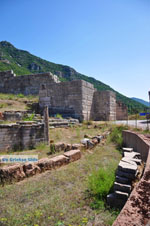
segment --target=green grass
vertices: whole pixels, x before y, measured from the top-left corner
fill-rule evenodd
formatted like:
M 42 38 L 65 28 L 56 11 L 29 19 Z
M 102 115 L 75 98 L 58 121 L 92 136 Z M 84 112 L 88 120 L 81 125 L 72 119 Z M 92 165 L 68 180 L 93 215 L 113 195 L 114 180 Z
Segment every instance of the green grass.
M 128 129 L 128 127 L 126 126 L 112 126 L 112 129 L 110 134 L 107 140 L 109 141 L 107 142 L 112 142 L 116 144 L 119 149 L 122 147 L 123 142 L 122 131 Z
M 33 226 L 37 225 L 42 226 L 52 226 L 59 225 L 70 226 L 68 225 L 77 226 L 84 226 L 90 223 L 94 225 L 97 220 L 102 225 L 111 225 L 116 217 L 116 213 L 106 208 L 96 209 L 91 208 L 92 197 L 88 197 L 86 192 L 89 188 L 88 177 L 100 168 L 105 169 L 113 162 L 116 167 L 120 159 L 121 155 L 112 144 L 100 147 L 97 146 L 94 150 L 83 152 L 81 159 L 57 170 L 53 170 L 36 176 L 15 184 L 7 185 L 4 187 L 0 187 L 0 223 L 9 226 Z

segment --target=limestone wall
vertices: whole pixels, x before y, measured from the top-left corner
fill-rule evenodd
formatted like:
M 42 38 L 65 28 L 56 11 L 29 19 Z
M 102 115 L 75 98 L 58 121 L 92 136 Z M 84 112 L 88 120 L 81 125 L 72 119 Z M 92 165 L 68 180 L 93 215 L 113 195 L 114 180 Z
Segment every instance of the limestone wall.
M 17 150 L 21 150 L 27 148 L 33 148 L 36 144 L 40 142 L 44 142 L 44 125 L 42 124 L 1 124 L 0 127 L 0 151 L 5 151 L 14 149 Z
M 0 92 L 2 93 L 6 93 L 19 94 L 21 93 L 25 95 L 37 95 L 39 94 L 40 84 L 43 83 L 52 83 L 52 85 L 55 81 L 55 83 L 59 82 L 59 80 L 57 76 L 49 72 L 50 73 L 45 73 L 26 75 L 21 76 L 17 76 L 13 73 L 12 69 L 11 71 L 0 72 Z
M 116 97 L 114 92 L 110 91 L 95 91 L 94 95 L 93 108 L 92 114 L 93 112 L 92 118 L 95 120 L 109 121 L 110 120 L 116 120 Z
M 126 105 L 119 101 L 117 101 L 116 104 L 116 120 L 127 120 L 128 118 L 128 110 Z
M 50 115 L 54 115 L 58 113 L 62 115 L 63 117 L 67 117 L 67 116 L 76 118 L 81 120 L 85 119 L 90 118 L 91 114 L 94 89 L 93 85 L 87 82 L 81 80 L 77 80 L 77 81 L 66 82 L 50 85 L 52 84 L 42 84 L 40 89 L 39 96 L 39 104 L 42 109 L 45 105 L 48 105 L 49 109 Z

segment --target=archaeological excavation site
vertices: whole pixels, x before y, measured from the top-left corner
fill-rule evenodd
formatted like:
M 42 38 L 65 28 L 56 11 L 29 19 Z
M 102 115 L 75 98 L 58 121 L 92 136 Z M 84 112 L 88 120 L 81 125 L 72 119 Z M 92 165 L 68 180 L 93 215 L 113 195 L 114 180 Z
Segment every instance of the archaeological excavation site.
M 106 226 L 110 225 L 117 226 L 139 226 L 150 225 L 150 138 L 149 131 L 136 128 L 128 125 L 128 107 L 116 97 L 116 93 L 111 90 L 99 90 L 91 83 L 81 79 L 68 81 L 63 81 L 56 75 L 50 72 L 35 74 L 16 76 L 14 72 L 11 70 L 0 72 L 0 191 L 0 226 L 86 226 Z M 115 121 L 126 121 L 126 124 L 115 124 Z

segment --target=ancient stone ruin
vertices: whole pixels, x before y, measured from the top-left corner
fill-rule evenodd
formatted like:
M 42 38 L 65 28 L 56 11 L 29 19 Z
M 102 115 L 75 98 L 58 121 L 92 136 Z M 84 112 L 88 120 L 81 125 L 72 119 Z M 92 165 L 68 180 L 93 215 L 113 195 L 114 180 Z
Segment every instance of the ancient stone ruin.
M 119 119 L 127 119 L 127 107 L 119 102 L 116 101 L 116 94 L 112 91 L 100 91 L 96 90 L 92 84 L 85 81 L 81 80 L 66 82 L 60 82 L 57 76 L 50 73 L 30 74 L 32 75 L 16 76 L 11 69 L 11 71 L 0 72 L 0 81 L 1 79 L 0 88 L 0 93 L 8 93 L 30 95 L 39 95 L 39 105 L 42 111 L 45 105 L 49 107 L 49 111 L 51 116 L 55 116 L 56 114 L 60 114 L 64 117 L 70 117 L 78 119 L 81 121 L 86 120 L 100 120 L 109 121 Z
M 19 123 L 7 124 L 1 124 L 0 127 L 0 151 L 20 150 L 22 150 L 28 148 L 33 148 L 37 144 L 45 141 L 44 136 L 44 125 L 43 123 L 21 122 L 17 122 Z
M 49 107 L 50 113 L 52 116 L 58 113 L 65 117 L 70 117 L 79 119 L 80 121 L 87 120 L 116 120 L 116 97 L 114 92 L 110 91 L 97 91 L 92 84 L 82 80 L 78 80 L 76 81 L 67 82 L 59 83 L 55 83 L 52 85 L 51 83 L 47 84 L 42 84 L 40 89 L 39 96 L 39 104 L 42 109 L 46 105 Z
M 19 94 L 21 93 L 25 95 L 37 95 L 39 94 L 40 84 L 50 82 L 51 84 L 60 82 L 57 76 L 49 72 L 47 73 L 43 73 L 27 75 L 17 76 L 14 74 L 13 70 L 9 71 L 0 72 L 0 93 L 6 93 Z

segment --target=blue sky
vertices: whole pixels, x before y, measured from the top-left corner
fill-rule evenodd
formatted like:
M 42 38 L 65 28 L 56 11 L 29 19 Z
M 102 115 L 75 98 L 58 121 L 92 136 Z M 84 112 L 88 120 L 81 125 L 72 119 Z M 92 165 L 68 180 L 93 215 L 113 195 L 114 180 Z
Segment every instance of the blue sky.
M 150 0 L 12 0 L 0 0 L 0 41 L 5 40 L 9 41 L 18 48 L 26 50 L 33 54 L 52 62 L 71 66 L 79 72 L 97 79 L 109 85 L 121 93 L 129 97 L 136 97 L 148 100 L 148 90 L 150 90 Z

